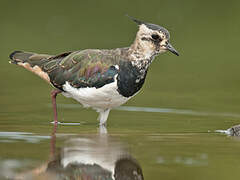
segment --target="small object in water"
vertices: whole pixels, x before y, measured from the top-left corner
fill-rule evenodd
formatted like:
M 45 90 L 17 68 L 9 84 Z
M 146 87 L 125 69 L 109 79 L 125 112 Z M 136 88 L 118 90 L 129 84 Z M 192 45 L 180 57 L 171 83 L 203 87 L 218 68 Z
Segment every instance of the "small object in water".
M 236 136 L 240 137 L 240 125 L 236 125 L 228 129 L 230 135 L 232 136 Z
M 236 125 L 226 130 L 217 130 L 214 132 L 222 133 L 226 134 L 230 136 L 236 136 L 240 137 L 240 125 Z
M 105 125 L 110 111 L 111 109 L 119 106 L 125 103 L 139 91 L 143 85 L 146 77 L 149 66 L 152 62 L 155 56 L 164 52 L 169 51 L 178 56 L 179 54 L 170 43 L 170 35 L 168 30 L 158 25 L 147 23 L 130 17 L 139 27 L 135 40 L 130 47 L 113 49 L 108 50 L 104 49 L 89 49 L 63 53 L 58 55 L 52 55 L 32 53 L 31 52 L 15 51 L 10 54 L 10 63 L 19 65 L 38 75 L 55 88 L 51 93 L 54 116 L 54 121 L 57 125 L 58 120 L 57 115 L 56 100 L 56 96 L 60 93 L 67 97 L 70 97 L 80 102 L 85 107 L 91 107 L 100 113 L 99 116 L 100 125 Z

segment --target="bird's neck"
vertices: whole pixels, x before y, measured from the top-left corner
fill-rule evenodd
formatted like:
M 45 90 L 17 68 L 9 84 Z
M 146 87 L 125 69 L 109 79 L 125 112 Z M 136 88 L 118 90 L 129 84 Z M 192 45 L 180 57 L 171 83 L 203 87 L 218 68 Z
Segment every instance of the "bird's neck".
M 149 59 L 149 60 L 156 55 L 155 52 L 152 47 L 147 46 L 141 43 L 141 42 L 138 38 L 137 36 L 133 43 L 130 47 L 129 50 L 129 54 L 132 60 L 136 60 Z
M 138 38 L 136 38 L 132 45 L 129 47 L 128 51 L 128 55 L 133 65 L 136 66 L 140 69 L 145 69 L 147 70 L 149 66 L 152 62 L 157 54 L 152 49 L 152 48 L 144 46 L 140 41 Z

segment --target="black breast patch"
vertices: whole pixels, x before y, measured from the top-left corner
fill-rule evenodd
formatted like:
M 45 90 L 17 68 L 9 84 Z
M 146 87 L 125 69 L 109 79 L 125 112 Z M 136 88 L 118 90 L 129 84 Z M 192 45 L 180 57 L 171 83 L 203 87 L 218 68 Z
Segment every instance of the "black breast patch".
M 143 85 L 147 74 L 147 70 L 142 73 L 140 71 L 135 65 L 134 67 L 130 61 L 122 61 L 120 64 L 119 68 L 119 72 L 117 77 L 117 81 L 118 91 L 122 96 L 127 97 L 133 96 L 134 94 L 140 90 Z

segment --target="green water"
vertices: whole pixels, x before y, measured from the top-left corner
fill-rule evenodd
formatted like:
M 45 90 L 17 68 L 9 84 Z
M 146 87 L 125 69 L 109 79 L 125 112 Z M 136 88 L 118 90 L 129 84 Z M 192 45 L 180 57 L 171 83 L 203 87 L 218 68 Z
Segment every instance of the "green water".
M 144 0 L 134 1 L 33 1 L 1 0 L 0 5 L 0 80 L 1 84 L 0 93 L 0 180 L 33 173 L 35 178 L 46 179 L 46 171 L 40 171 L 37 175 L 32 172 L 51 162 L 53 158 L 53 148 L 62 153 L 72 138 L 84 138 L 88 140 L 93 139 L 97 146 L 89 146 L 90 150 L 99 151 L 98 156 L 102 157 L 118 151 L 136 159 L 142 170 L 145 179 L 149 180 L 156 179 L 192 179 L 196 180 L 217 179 L 239 179 L 239 156 L 240 140 L 215 132 L 215 130 L 223 130 L 240 123 L 240 65 L 239 56 L 240 2 L 232 0 L 228 1 L 162 1 Z M 108 121 L 107 134 L 101 135 L 97 126 L 97 114 L 92 110 L 78 107 L 76 102 L 60 95 L 57 100 L 59 104 L 59 121 L 67 123 L 81 123 L 81 125 L 59 125 L 54 135 L 52 122 L 53 118 L 50 95 L 51 87 L 31 73 L 17 66 L 8 64 L 8 55 L 14 50 L 23 50 L 43 53 L 56 54 L 66 51 L 90 48 L 112 48 L 128 46 L 133 40 L 136 32 L 136 25 L 123 15 L 127 13 L 135 17 L 167 27 L 171 34 L 171 43 L 180 53 L 179 57 L 166 53 L 157 57 L 150 68 L 145 84 L 141 92 L 129 101 L 125 106 L 134 107 L 158 108 L 168 110 L 163 112 L 154 112 L 119 110 L 113 110 L 110 114 Z M 73 143 L 72 146 L 81 148 L 85 143 Z M 107 156 L 106 161 L 114 162 L 114 158 Z M 108 144 L 102 152 L 102 143 Z M 87 157 L 87 153 L 81 153 L 81 157 Z

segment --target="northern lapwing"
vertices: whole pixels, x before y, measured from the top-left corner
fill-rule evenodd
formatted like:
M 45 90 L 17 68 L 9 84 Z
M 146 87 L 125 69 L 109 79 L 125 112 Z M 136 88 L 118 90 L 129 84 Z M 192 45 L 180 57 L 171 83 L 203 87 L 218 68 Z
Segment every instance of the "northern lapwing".
M 139 27 L 135 40 L 129 47 L 113 49 L 89 49 L 63 53 L 58 55 L 39 54 L 30 52 L 16 51 L 10 54 L 10 63 L 19 65 L 31 71 L 41 77 L 55 88 L 51 93 L 54 115 L 54 122 L 58 123 L 56 104 L 56 96 L 60 93 L 67 97 L 73 98 L 79 102 L 85 107 L 91 107 L 99 113 L 100 126 L 106 123 L 110 110 L 125 103 L 139 91 L 143 85 L 146 77 L 149 66 L 153 61 L 155 56 L 166 51 L 169 51 L 178 56 L 179 54 L 170 43 L 170 35 L 167 29 L 166 29 L 161 26 L 141 21 L 134 18 L 130 17 Z

